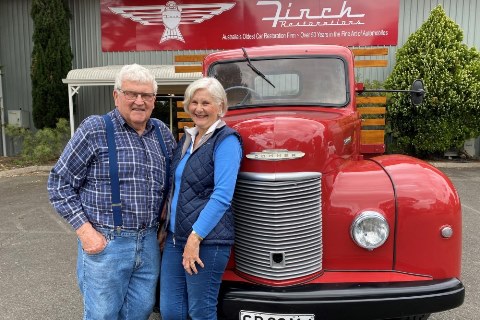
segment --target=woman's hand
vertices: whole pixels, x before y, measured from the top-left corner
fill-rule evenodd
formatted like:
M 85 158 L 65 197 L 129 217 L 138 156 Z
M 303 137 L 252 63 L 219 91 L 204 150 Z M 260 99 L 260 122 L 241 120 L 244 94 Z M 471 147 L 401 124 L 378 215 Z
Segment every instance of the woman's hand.
M 188 238 L 184 250 L 182 263 L 185 270 L 188 274 L 192 275 L 193 273 L 197 274 L 198 272 L 196 263 L 202 268 L 205 266 L 199 256 L 200 245 L 201 241 L 199 237 L 192 233 Z

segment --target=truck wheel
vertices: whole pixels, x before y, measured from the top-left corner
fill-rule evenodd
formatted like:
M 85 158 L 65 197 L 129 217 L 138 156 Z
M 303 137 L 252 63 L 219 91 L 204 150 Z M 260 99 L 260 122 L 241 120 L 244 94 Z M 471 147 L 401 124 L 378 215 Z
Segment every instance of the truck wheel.
M 384 320 L 427 320 L 429 318 L 430 314 L 423 314 L 419 315 L 415 315 L 398 318 L 386 319 Z

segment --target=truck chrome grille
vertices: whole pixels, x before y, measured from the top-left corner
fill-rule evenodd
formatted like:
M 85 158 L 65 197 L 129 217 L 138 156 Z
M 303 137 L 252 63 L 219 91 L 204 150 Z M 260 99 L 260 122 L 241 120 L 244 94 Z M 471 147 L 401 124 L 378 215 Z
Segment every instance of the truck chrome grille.
M 235 257 L 237 270 L 249 275 L 270 280 L 284 280 L 307 276 L 320 271 L 322 267 L 322 226 L 321 203 L 321 174 L 316 172 L 262 174 L 241 172 L 238 177 L 233 202 L 235 217 Z

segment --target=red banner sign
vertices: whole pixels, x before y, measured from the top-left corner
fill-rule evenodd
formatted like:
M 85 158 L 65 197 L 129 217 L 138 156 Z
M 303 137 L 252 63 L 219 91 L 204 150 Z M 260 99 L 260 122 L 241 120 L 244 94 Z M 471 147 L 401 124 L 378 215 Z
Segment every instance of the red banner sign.
M 276 1 L 244 0 L 217 2 L 205 0 L 180 0 L 174 1 L 156 0 L 101 0 L 102 42 L 102 51 L 132 51 L 210 49 L 229 49 L 242 47 L 284 44 L 334 44 L 350 46 L 396 45 L 398 36 L 399 0 L 380 1 L 376 0 L 304 0 Z

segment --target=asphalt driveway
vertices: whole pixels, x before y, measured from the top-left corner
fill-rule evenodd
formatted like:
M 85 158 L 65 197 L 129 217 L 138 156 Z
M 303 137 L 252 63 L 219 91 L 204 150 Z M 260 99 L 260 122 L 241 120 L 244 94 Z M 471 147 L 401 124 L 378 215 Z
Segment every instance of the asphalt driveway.
M 76 236 L 72 229 L 60 219 L 49 204 L 46 190 L 47 172 L 44 167 L 35 172 L 19 171 L 12 174 L 0 173 L 0 240 L 0 319 L 36 319 L 81 319 L 82 311 L 80 294 L 76 282 Z M 464 232 L 464 246 L 462 279 L 466 287 L 466 302 L 459 308 L 447 312 L 431 315 L 431 320 L 477 319 L 480 312 L 480 244 L 480 166 L 459 168 L 440 168 L 450 177 L 457 188 L 462 200 Z M 157 313 L 152 315 L 151 319 L 161 319 Z

